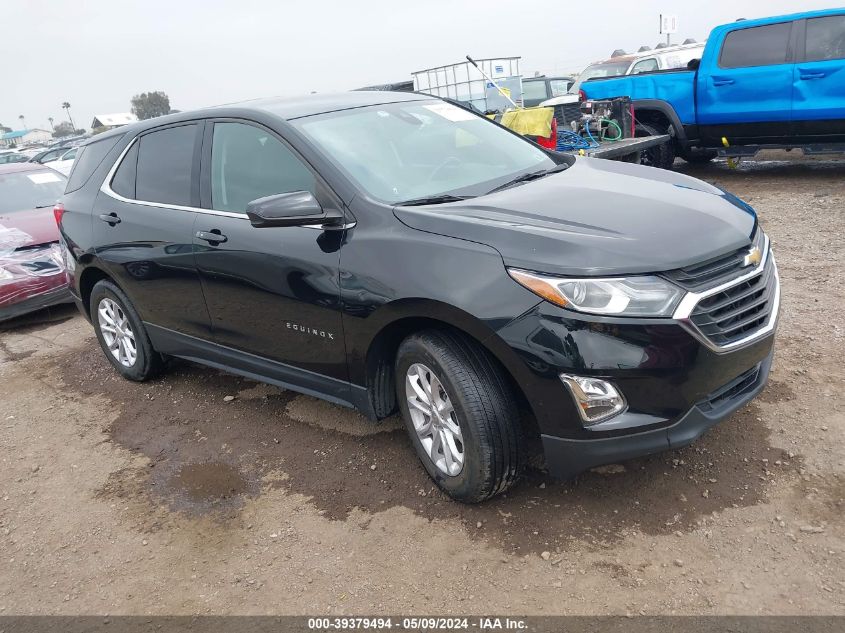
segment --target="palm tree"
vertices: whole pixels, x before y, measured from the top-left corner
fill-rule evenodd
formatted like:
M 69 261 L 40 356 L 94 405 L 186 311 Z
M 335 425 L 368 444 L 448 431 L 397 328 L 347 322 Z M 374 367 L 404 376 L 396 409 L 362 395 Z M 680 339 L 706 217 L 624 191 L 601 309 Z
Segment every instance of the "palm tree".
M 26 130 L 25 117 L 24 115 L 19 115 L 19 117 L 18 117 L 21 122 L 21 129 Z
M 69 102 L 65 101 L 66 102 L 63 102 L 61 107 L 66 111 L 68 119 L 71 124 L 72 128 L 75 129 L 75 125 L 71 116 L 70 111 L 71 105 Z
M 52 117 L 48 117 L 48 120 L 51 126 L 51 130 L 55 131 L 54 122 L 54 118 Z

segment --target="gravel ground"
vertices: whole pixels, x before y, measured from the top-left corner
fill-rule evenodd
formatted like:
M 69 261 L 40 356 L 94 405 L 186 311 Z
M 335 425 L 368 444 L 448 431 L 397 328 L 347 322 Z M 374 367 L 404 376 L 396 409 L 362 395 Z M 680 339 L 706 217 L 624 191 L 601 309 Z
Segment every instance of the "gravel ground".
M 0 603 L 1 614 L 491 614 L 845 614 L 845 418 L 843 400 L 845 341 L 845 248 L 845 161 L 798 159 L 780 153 L 730 170 L 724 163 L 678 169 L 728 188 L 754 205 L 775 246 L 783 285 L 783 309 L 771 382 L 760 397 L 686 449 L 591 472 L 564 484 L 533 471 L 509 495 L 473 508 L 452 503 L 432 487 L 414 457 L 397 419 L 375 426 L 354 413 L 314 399 L 186 363 L 178 364 L 161 380 L 139 385 L 118 379 L 97 348 L 92 329 L 72 308 L 60 308 L 6 324 L 0 334 Z

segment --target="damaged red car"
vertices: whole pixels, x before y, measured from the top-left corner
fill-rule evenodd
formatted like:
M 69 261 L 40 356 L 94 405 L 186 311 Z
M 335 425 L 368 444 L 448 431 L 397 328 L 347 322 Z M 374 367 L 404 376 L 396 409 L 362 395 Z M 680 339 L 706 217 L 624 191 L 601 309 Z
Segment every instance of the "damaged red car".
M 0 322 L 43 308 L 71 301 L 66 267 L 59 242 L 59 235 L 53 208 L 65 190 L 66 178 L 61 174 L 40 164 L 18 163 L 0 165 Z

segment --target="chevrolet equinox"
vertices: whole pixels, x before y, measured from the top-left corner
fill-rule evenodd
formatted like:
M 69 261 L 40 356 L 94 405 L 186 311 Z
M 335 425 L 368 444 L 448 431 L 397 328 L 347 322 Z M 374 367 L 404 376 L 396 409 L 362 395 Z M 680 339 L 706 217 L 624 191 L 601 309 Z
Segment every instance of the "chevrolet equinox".
M 683 175 L 625 163 L 568 156 L 549 151 L 468 110 L 432 97 L 407 93 L 353 92 L 288 100 L 262 100 L 158 118 L 100 134 L 81 149 L 56 214 L 77 306 L 92 323 L 106 359 L 128 380 L 144 381 L 164 369 L 168 357 L 179 357 L 352 407 L 375 421 L 400 411 L 421 464 L 440 488 L 456 500 L 477 503 L 509 488 L 540 443 L 550 473 L 567 478 L 594 466 L 684 446 L 761 392 L 770 370 L 779 303 L 778 274 L 768 240 L 750 206 L 721 189 Z

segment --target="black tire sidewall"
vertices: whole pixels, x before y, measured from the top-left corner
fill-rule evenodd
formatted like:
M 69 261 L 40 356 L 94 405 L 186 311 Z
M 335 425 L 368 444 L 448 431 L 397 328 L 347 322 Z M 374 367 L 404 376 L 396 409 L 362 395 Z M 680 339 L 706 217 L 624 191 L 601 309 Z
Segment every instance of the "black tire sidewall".
M 100 281 L 93 288 L 90 297 L 89 309 L 96 336 L 103 352 L 110 363 L 124 378 L 135 381 L 144 381 L 156 374 L 161 366 L 161 358 L 153 349 L 146 331 L 138 314 L 131 302 L 117 286 L 108 281 Z M 128 320 L 135 336 L 137 355 L 135 363 L 130 367 L 123 366 L 111 353 L 104 340 L 102 332 L 99 326 L 98 308 L 100 301 L 104 298 L 108 298 L 118 304 Z
M 429 475 L 438 486 L 454 498 L 464 501 L 475 501 L 479 491 L 487 480 L 485 473 L 485 457 L 482 453 L 482 442 L 478 430 L 467 415 L 467 395 L 453 380 L 451 375 L 443 365 L 447 362 L 461 362 L 457 357 L 443 358 L 449 352 L 438 348 L 425 339 L 415 337 L 405 341 L 400 348 L 397 360 L 396 371 L 397 397 L 404 422 L 410 438 L 418 457 Z M 462 433 L 464 446 L 464 463 L 461 472 L 455 476 L 450 476 L 444 473 L 434 464 L 422 445 L 412 422 L 405 393 L 405 384 L 407 369 L 415 363 L 421 363 L 434 372 L 447 392 L 454 407 Z

